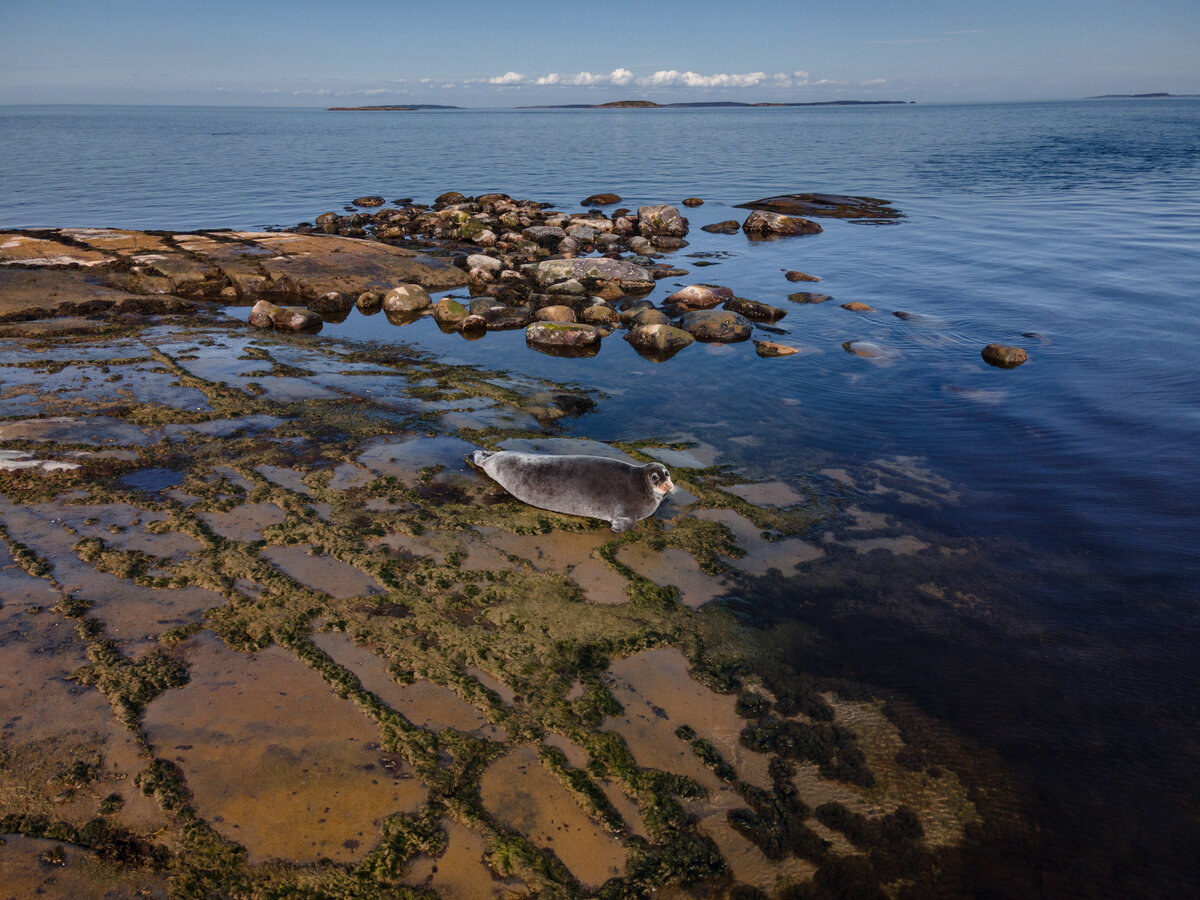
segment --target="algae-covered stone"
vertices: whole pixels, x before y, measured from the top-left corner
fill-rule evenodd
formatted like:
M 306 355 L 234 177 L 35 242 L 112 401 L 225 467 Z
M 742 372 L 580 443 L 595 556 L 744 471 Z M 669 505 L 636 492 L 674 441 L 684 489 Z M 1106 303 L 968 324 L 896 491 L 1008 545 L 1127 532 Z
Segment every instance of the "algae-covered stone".
M 625 337 L 629 343 L 640 350 L 659 352 L 673 352 L 689 345 L 695 340 L 692 334 L 680 328 L 664 324 L 647 324 L 634 326 Z
M 434 306 L 433 313 L 436 320 L 439 324 L 452 325 L 458 325 L 468 316 L 469 310 L 463 304 L 451 297 L 442 297 Z
M 531 323 L 526 329 L 526 340 L 530 345 L 542 347 L 585 347 L 599 344 L 602 336 L 601 331 L 594 326 L 582 323 L 548 322 Z

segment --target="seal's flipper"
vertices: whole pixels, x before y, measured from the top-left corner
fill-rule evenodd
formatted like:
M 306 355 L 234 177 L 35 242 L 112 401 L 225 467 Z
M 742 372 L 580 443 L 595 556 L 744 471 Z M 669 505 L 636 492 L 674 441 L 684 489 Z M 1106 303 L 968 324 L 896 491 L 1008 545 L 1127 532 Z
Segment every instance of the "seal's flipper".
M 619 533 L 632 529 L 636 523 L 635 519 L 631 517 L 617 517 L 612 520 L 611 525 L 612 531 Z

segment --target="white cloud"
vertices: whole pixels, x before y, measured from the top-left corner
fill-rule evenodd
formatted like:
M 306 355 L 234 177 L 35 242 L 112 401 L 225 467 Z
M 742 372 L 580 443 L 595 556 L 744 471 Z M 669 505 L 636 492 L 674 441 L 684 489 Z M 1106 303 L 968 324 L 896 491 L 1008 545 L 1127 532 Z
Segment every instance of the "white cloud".
M 711 87 L 753 87 L 766 81 L 768 76 L 762 72 L 739 74 L 723 74 L 703 75 L 691 71 L 681 72 L 674 70 L 660 70 L 652 75 L 636 79 L 639 85 L 656 87 L 664 86 Z
M 525 83 L 527 80 L 527 76 L 523 74 L 510 71 L 501 76 L 493 77 L 489 79 L 489 83 L 497 85 L 507 85 Z
M 865 86 L 878 85 L 886 83 L 886 79 L 882 78 L 874 78 L 861 82 L 861 85 Z
M 484 83 L 501 86 L 622 86 L 634 82 L 633 73 L 627 69 L 619 67 L 608 73 L 595 73 L 584 71 L 572 74 L 549 73 L 545 75 L 535 76 L 510 71 L 502 75 L 480 80 L 476 83 Z

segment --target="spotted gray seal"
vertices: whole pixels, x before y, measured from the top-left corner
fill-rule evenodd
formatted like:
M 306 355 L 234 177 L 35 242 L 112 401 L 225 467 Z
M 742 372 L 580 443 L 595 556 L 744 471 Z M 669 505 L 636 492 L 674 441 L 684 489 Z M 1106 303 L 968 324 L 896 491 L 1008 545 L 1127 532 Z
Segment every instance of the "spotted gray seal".
M 517 499 L 537 508 L 609 521 L 614 532 L 628 531 L 640 520 L 653 514 L 673 487 L 669 472 L 661 463 L 636 465 L 607 457 L 479 450 L 472 455 L 473 462 Z

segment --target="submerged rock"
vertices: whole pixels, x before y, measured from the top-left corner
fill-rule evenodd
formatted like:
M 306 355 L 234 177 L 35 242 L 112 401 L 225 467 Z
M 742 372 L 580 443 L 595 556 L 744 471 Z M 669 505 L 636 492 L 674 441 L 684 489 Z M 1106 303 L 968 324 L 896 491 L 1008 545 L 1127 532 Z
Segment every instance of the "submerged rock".
M 788 299 L 794 303 L 807 304 L 817 304 L 826 302 L 832 299 L 831 295 L 820 293 L 803 291 L 793 293 L 788 295 Z
M 818 282 L 821 280 L 819 277 L 813 276 L 797 270 L 790 270 L 785 273 L 785 278 L 791 282 Z
M 622 198 L 618 195 L 614 193 L 598 193 L 590 196 L 581 201 L 581 205 L 586 206 L 612 205 L 620 202 Z
M 701 230 L 709 233 L 728 234 L 735 234 L 740 230 L 741 226 L 736 220 L 726 220 L 721 222 L 709 224 L 701 227 Z
M 842 304 L 841 303 L 841 308 L 855 312 L 870 312 L 874 310 L 874 308 L 867 304 L 856 301 L 852 301 Z
M 786 310 L 768 304 L 739 297 L 734 297 L 724 302 L 723 308 L 739 314 L 752 321 L 763 322 L 775 322 L 787 315 Z
M 766 358 L 770 358 L 793 355 L 799 352 L 796 348 L 775 342 L 762 340 L 755 340 L 755 349 L 758 356 Z
M 981 352 L 982 358 L 991 366 L 1003 368 L 1014 368 L 1023 364 L 1028 358 L 1026 351 L 1019 347 L 992 343 L 986 346 Z
M 904 217 L 900 211 L 888 205 L 890 201 L 867 197 L 813 193 L 799 193 L 770 197 L 738 205 L 738 208 L 768 211 L 788 215 L 845 218 L 858 220 L 864 222 L 881 223 L 895 220 Z
M 645 324 L 635 326 L 625 335 L 625 340 L 638 349 L 658 353 L 673 353 L 694 342 L 695 338 L 688 332 L 680 328 L 664 324 Z

